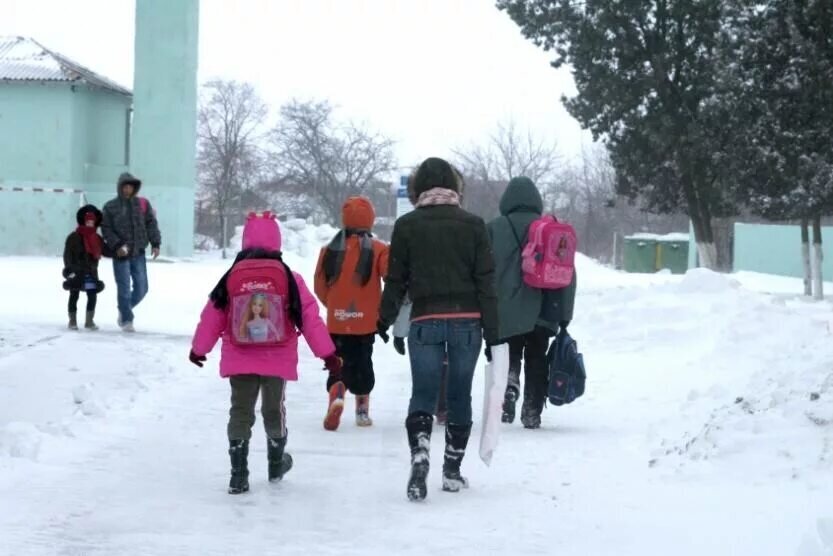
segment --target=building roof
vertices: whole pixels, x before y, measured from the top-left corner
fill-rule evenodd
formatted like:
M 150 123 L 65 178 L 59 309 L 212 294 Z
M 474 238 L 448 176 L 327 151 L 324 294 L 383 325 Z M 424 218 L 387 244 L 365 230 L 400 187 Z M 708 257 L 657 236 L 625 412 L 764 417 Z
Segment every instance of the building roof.
M 133 95 L 130 90 L 43 46 L 33 39 L 15 36 L 0 36 L 0 82 L 7 81 L 49 81 L 75 83 L 83 83 L 93 87 L 101 88 L 125 95 Z

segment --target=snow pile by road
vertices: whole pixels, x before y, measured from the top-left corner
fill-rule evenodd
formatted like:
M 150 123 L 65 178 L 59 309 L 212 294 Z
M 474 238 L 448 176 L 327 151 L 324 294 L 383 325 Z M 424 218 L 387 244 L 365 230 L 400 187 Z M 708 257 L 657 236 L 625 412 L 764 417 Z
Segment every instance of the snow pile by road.
M 739 477 L 783 480 L 807 477 L 812 481 L 827 481 L 833 467 L 833 372 L 833 336 L 830 329 L 829 304 L 817 305 L 744 291 L 733 278 L 703 270 L 688 273 L 680 284 L 666 286 L 666 309 L 673 314 L 700 313 L 699 326 L 688 330 L 689 340 L 702 349 L 685 363 L 684 374 L 699 378 L 699 385 L 694 383 L 676 412 L 680 419 L 658 428 L 660 440 L 650 464 L 662 469 L 669 467 L 678 470 L 684 466 L 718 465 Z

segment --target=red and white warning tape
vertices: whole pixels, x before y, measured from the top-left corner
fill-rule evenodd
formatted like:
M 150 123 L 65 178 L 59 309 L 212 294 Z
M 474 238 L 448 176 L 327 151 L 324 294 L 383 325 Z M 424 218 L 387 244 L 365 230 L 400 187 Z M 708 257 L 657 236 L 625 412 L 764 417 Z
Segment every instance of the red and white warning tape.
M 71 194 L 80 194 L 80 206 L 86 205 L 86 193 L 84 190 L 71 188 L 57 188 L 35 187 L 5 186 L 0 186 L 0 192 L 4 191 L 9 192 L 23 192 L 46 193 Z

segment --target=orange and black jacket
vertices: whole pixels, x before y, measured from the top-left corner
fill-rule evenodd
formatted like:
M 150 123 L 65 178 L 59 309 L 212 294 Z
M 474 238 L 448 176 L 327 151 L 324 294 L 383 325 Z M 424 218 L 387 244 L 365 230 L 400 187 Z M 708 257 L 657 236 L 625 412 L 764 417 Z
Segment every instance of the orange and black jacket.
M 388 245 L 368 235 L 352 234 L 348 231 L 343 231 L 343 255 L 339 256 L 331 250 L 332 244 L 321 249 L 316 269 L 314 288 L 316 296 L 327 309 L 328 315 L 327 321 L 329 332 L 335 335 L 364 335 L 375 334 L 382 294 L 382 280 L 388 270 Z M 365 247 L 367 260 L 362 262 L 362 252 L 363 242 Z

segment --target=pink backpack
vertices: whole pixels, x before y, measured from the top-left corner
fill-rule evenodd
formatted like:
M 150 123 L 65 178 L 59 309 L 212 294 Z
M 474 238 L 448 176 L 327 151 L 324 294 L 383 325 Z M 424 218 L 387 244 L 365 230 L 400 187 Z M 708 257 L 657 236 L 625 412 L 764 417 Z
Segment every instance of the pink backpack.
M 567 287 L 572 283 L 575 267 L 575 257 L 577 246 L 577 237 L 574 229 L 570 224 L 560 223 L 553 215 L 544 215 L 532 222 L 528 230 L 527 241 L 522 251 L 521 256 L 523 280 L 529 287 L 548 290 L 554 290 Z
M 148 211 L 149 203 L 147 199 L 143 197 L 138 197 L 138 201 L 139 203 L 142 216 L 146 215 Z
M 249 259 L 236 263 L 229 275 L 227 281 L 230 302 L 229 307 L 229 323 L 227 332 L 232 344 L 239 346 L 263 346 L 272 347 L 283 344 L 290 336 L 292 329 L 288 312 L 289 302 L 289 281 L 285 267 L 280 261 L 265 259 Z

